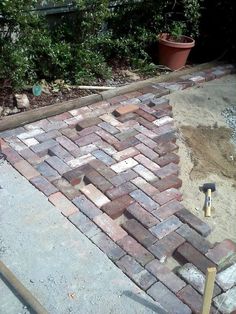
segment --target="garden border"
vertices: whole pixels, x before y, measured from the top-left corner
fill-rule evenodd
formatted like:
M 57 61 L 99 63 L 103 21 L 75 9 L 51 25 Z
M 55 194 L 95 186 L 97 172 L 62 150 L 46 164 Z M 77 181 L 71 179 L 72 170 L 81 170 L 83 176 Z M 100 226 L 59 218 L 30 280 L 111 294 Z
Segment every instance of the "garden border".
M 59 103 L 54 104 L 46 107 L 43 107 L 5 117 L 0 120 L 0 131 L 4 131 L 6 130 L 15 128 L 41 119 L 46 118 L 88 105 L 120 95 L 131 92 L 149 85 L 152 83 L 168 82 L 181 76 L 189 74 L 217 66 L 222 65 L 222 63 L 217 62 L 208 62 L 180 71 L 176 72 L 172 72 L 158 77 L 154 77 L 141 81 L 132 83 L 128 85 L 116 88 L 115 89 L 75 99 Z

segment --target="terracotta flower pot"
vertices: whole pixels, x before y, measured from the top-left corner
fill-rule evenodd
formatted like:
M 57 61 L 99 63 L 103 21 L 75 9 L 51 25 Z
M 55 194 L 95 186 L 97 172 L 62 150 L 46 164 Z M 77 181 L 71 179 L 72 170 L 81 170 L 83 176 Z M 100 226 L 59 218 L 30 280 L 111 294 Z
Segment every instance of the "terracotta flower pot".
M 166 66 L 172 70 L 177 70 L 185 66 L 188 57 L 191 49 L 195 44 L 195 42 L 192 38 L 185 36 L 181 36 L 179 41 L 174 41 L 168 33 L 163 33 L 158 36 L 159 48 L 159 63 Z

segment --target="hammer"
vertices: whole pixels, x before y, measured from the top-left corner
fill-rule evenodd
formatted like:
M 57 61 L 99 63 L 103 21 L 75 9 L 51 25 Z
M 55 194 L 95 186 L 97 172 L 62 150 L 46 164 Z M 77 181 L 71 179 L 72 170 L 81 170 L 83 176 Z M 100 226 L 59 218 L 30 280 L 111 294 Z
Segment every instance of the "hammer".
M 211 215 L 211 208 L 212 202 L 211 197 L 211 193 L 215 191 L 216 189 L 215 183 L 205 183 L 201 188 L 202 191 L 206 194 L 205 207 L 205 215 L 206 217 L 210 217 Z

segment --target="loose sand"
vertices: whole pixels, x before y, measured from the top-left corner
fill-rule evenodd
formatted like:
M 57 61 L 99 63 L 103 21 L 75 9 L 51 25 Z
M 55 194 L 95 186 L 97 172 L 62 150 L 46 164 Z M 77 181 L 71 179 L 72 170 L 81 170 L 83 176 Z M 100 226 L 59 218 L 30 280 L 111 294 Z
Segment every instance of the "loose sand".
M 213 230 L 209 238 L 213 242 L 220 241 L 225 238 L 229 238 L 236 241 L 236 146 L 231 139 L 231 131 L 221 113 L 224 109 L 236 103 L 236 75 L 231 75 L 186 90 L 174 93 L 168 96 L 173 107 L 174 116 L 179 132 L 178 140 L 181 172 L 180 176 L 183 181 L 182 191 L 183 193 L 183 204 L 191 211 L 209 224 Z M 203 204 L 204 206 L 205 195 L 198 188 L 207 182 L 214 182 L 216 185 L 216 190 L 212 196 L 212 216 L 208 218 L 204 217 Z

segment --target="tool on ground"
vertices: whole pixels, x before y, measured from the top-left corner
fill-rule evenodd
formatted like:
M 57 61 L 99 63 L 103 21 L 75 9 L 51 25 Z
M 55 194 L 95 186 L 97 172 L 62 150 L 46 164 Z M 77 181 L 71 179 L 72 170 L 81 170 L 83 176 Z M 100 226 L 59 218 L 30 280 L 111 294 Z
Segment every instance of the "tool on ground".
M 38 314 L 48 314 L 47 310 L 42 306 L 39 302 L 31 293 L 16 277 L 2 261 L 0 261 L 0 275 L 2 275 L 5 280 L 10 284 L 17 293 L 34 312 Z
M 201 188 L 202 191 L 206 194 L 205 207 L 205 216 L 210 218 L 211 214 L 212 198 L 211 197 L 212 191 L 213 193 L 216 189 L 215 183 L 205 183 Z

